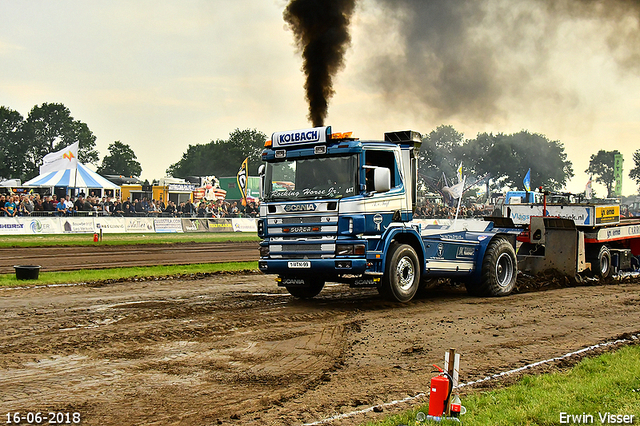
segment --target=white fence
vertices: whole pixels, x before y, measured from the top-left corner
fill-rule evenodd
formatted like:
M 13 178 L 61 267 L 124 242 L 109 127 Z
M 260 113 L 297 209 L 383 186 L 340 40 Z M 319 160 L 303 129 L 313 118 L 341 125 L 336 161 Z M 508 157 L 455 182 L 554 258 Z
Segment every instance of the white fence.
M 162 217 L 158 218 L 146 217 L 88 217 L 18 217 L 12 218 L 0 217 L 0 236 L 5 235 L 63 234 L 94 233 L 150 233 L 215 232 L 257 232 L 257 219 L 249 218 L 214 219 L 196 218 L 176 218 Z

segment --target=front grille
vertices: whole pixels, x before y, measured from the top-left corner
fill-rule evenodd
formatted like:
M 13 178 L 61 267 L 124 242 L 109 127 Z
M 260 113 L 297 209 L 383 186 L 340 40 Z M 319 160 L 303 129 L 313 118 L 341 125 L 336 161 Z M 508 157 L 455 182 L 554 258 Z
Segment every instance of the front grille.
M 310 216 L 312 217 L 285 217 L 280 220 L 282 220 L 282 224 L 300 224 L 313 223 L 317 223 L 319 222 L 319 218 L 315 216 Z
M 283 245 L 282 247 L 283 251 L 288 251 L 286 252 L 295 251 L 299 251 L 297 252 L 304 251 L 321 251 L 321 245 L 315 244 L 289 244 L 287 245 Z
M 285 258 L 289 259 L 300 258 L 333 258 L 335 255 L 335 243 L 329 243 L 321 244 L 314 243 L 310 244 L 270 244 L 270 257 L 275 258 Z

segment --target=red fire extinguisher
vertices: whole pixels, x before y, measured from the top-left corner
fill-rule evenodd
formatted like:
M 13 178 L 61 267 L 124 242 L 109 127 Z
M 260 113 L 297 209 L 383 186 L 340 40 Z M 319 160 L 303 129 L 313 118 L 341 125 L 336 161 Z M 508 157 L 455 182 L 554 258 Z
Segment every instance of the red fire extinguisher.
M 428 412 L 429 416 L 440 417 L 444 415 L 452 390 L 452 379 L 449 374 L 436 365 L 432 364 L 440 373 L 439 375 L 432 378 L 431 381 L 431 385 L 429 401 L 429 410 Z

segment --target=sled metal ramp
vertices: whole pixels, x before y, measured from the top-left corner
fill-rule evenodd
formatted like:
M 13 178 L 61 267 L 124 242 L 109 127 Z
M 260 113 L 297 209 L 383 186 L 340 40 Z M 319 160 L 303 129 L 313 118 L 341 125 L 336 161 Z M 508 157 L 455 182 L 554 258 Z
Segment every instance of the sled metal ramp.
M 584 239 L 583 232 L 576 229 L 574 220 L 554 217 L 532 217 L 530 227 L 530 243 L 522 243 L 518 250 L 518 264 L 519 270 L 534 275 L 550 270 L 555 270 L 567 276 L 574 277 L 586 268 Z

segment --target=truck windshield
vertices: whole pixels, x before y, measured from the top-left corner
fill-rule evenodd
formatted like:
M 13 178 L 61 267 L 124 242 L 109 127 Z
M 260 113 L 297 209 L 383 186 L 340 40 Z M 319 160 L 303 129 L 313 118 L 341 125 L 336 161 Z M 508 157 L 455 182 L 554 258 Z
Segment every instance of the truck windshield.
M 279 162 L 267 163 L 265 181 L 265 200 L 290 200 L 332 198 L 339 198 L 355 195 L 356 182 L 357 158 L 356 154 L 348 156 L 299 159 Z

